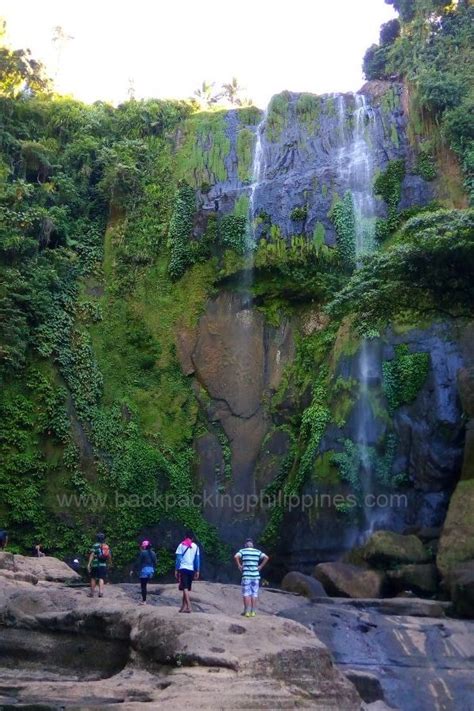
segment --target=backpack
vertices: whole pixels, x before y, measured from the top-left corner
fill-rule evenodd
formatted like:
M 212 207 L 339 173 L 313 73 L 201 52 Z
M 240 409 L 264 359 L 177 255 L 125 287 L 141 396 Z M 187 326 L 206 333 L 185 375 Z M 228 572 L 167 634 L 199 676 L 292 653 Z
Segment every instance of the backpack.
M 95 557 L 100 562 L 106 562 L 110 556 L 110 549 L 107 543 L 103 543 L 99 544 L 96 544 Z

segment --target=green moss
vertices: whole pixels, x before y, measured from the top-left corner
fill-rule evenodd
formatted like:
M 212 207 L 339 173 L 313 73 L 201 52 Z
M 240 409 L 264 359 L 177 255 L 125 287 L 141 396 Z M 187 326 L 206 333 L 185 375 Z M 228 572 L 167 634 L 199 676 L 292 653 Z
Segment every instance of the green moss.
M 341 357 L 346 356 L 352 356 L 356 354 L 360 346 L 360 338 L 356 332 L 350 319 L 346 318 L 341 323 L 338 329 L 331 355 L 331 369 L 334 370 Z
M 436 562 L 441 572 L 444 576 L 448 575 L 452 569 L 461 564 L 474 558 L 474 479 L 459 481 L 451 498 L 441 538 Z
M 333 96 L 328 96 L 325 100 L 324 105 L 323 103 L 324 110 L 327 116 L 334 119 L 337 115 L 336 100 Z
M 249 197 L 243 194 L 238 197 L 235 203 L 233 213 L 235 216 L 240 217 L 247 218 L 249 211 Z
M 332 419 L 338 427 L 343 427 L 353 407 L 355 400 L 355 396 L 354 392 L 358 382 L 352 378 L 346 379 L 339 377 L 334 383 L 331 388 L 330 393 L 331 411 Z
M 332 459 L 335 453 L 334 450 L 328 450 L 319 455 L 316 459 L 314 465 L 313 475 L 312 477 L 315 482 L 323 484 L 327 484 L 335 486 L 339 484 L 341 480 L 340 481 L 339 469 Z
M 289 92 L 281 92 L 283 93 L 273 96 L 273 97 L 269 104 L 265 126 L 265 135 L 270 142 L 278 142 L 283 131 L 288 121 L 289 115 L 289 102 L 290 96 Z
M 241 125 L 248 126 L 255 126 L 259 124 L 262 118 L 263 114 L 262 110 L 254 106 L 247 107 L 242 107 L 237 109 L 237 114 Z
M 415 314 L 410 312 L 406 312 L 401 314 L 395 319 L 391 321 L 391 325 L 393 332 L 397 335 L 404 335 L 416 329 L 422 330 L 429 327 L 432 322 L 432 319 L 428 318 L 423 319 Z
M 416 397 L 427 377 L 430 363 L 430 357 L 428 353 L 409 353 L 407 344 L 401 344 L 395 347 L 395 359 L 383 362 L 383 387 L 390 409 L 392 413 L 402 405 L 411 403 Z
M 374 193 L 382 198 L 387 205 L 388 211 L 388 216 L 386 221 L 377 221 L 376 234 L 379 241 L 386 238 L 390 234 L 395 231 L 399 224 L 398 206 L 400 201 L 402 185 L 405 174 L 405 164 L 403 160 L 394 160 L 389 163 L 385 171 L 379 174 L 374 181 Z
M 220 244 L 226 249 L 232 249 L 238 254 L 244 255 L 247 247 L 246 235 L 247 218 L 243 216 L 239 216 L 234 214 L 230 214 L 221 218 L 218 231 Z
M 292 210 L 290 214 L 291 221 L 292 220 L 296 222 L 300 222 L 305 220 L 307 216 L 307 207 L 305 206 L 297 206 L 292 209 Z
M 397 148 L 399 147 L 399 140 L 398 133 L 396 125 L 392 123 L 391 128 L 390 135 L 390 139 L 393 145 Z
M 172 279 L 177 279 L 183 275 L 187 268 L 193 263 L 194 259 L 193 253 L 191 249 L 192 241 L 191 243 L 194 216 L 196 209 L 196 198 L 194 189 L 185 183 L 182 183 L 177 190 L 176 194 L 174 210 L 170 221 L 168 235 L 168 243 L 171 252 L 170 256 L 169 273 Z
M 433 155 L 428 148 L 422 146 L 418 155 L 417 158 L 415 169 L 416 174 L 420 175 L 425 181 L 433 181 L 437 176 L 437 172 L 435 160 Z
M 318 221 L 315 226 L 313 233 L 313 243 L 315 247 L 318 251 L 322 248 L 325 243 L 325 228 L 322 223 Z
M 369 403 L 373 414 L 376 419 L 383 422 L 388 426 L 390 426 L 392 421 L 386 406 L 384 394 L 382 388 L 370 388 L 368 392 Z
M 198 113 L 186 120 L 183 126 L 183 135 L 177 153 L 177 167 L 178 177 L 184 179 L 192 186 L 197 188 L 204 182 L 211 184 L 228 179 L 225 162 L 230 150 L 230 140 L 227 135 L 226 111 Z
M 393 114 L 399 107 L 400 103 L 400 99 L 398 93 L 392 86 L 383 93 L 380 99 L 380 104 L 382 111 L 386 114 Z
M 302 93 L 298 98 L 296 105 L 296 112 L 297 120 L 302 123 L 310 134 L 314 134 L 318 130 L 319 124 L 319 119 L 321 111 L 321 99 L 319 96 L 307 93 Z
M 328 214 L 335 227 L 337 235 L 337 249 L 344 267 L 349 271 L 353 269 L 355 265 L 356 250 L 355 239 L 355 219 L 353 199 L 350 191 L 347 191 L 341 201 L 335 194 L 333 204 Z
M 237 139 L 237 153 L 238 165 L 237 167 L 239 179 L 244 183 L 250 183 L 252 176 L 252 171 L 253 151 L 255 140 L 255 136 L 254 132 L 247 128 L 242 128 L 238 130 Z

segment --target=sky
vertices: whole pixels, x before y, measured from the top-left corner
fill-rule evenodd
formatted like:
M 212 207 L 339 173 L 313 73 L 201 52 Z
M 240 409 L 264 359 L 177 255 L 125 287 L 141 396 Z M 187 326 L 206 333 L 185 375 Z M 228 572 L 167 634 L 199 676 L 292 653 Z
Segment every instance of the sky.
M 380 25 L 395 16 L 393 8 L 381 0 L 207 0 L 60 0 L 1 0 L 0 15 L 6 19 L 9 43 L 14 48 L 29 48 L 33 56 L 45 63 L 58 91 L 88 102 L 100 99 L 117 103 L 126 99 L 132 83 L 135 97 L 189 98 L 205 79 L 215 82 L 217 87 L 235 76 L 257 106 L 265 107 L 272 95 L 284 90 L 313 92 L 355 91 L 363 85 L 361 66 L 365 49 L 378 39 Z M 61 26 L 70 39 L 59 45 L 51 40 L 55 26 Z

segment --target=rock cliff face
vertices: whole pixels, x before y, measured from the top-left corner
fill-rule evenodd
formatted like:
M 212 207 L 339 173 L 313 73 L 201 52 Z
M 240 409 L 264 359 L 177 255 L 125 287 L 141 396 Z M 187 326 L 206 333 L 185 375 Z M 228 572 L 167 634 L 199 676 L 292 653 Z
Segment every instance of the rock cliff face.
M 239 198 L 250 195 L 253 178 L 251 152 L 244 156 L 239 148 L 246 136 L 252 146 L 259 126 L 261 130 L 262 165 L 257 185 L 253 191 L 253 214 L 258 218 L 257 235 L 261 235 L 269 224 L 275 225 L 286 238 L 299 234 L 312 235 L 318 224 L 323 226 L 328 244 L 334 244 L 336 239 L 333 225 L 328 216 L 335 197 L 342 197 L 348 189 L 355 193 L 361 188 L 357 170 L 350 166 L 347 159 L 347 147 L 353 139 L 358 119 L 362 122 L 362 135 L 372 163 L 374 174 L 385 169 L 390 161 L 401 159 L 407 161 L 407 172 L 404 179 L 399 207 L 403 209 L 427 203 L 433 196 L 432 186 L 414 172 L 414 157 L 407 140 L 404 90 L 402 85 L 368 82 L 358 94 L 331 94 L 320 96 L 287 92 L 273 97 L 266 112 L 259 117 L 252 113 L 252 123 L 246 124 L 241 112 L 229 111 L 224 119 L 228 153 L 222 160 L 222 173 L 219 177 L 215 164 L 216 141 L 207 134 L 196 139 L 198 148 L 203 153 L 204 171 L 195 171 L 190 178 L 199 190 L 205 182 L 205 193 L 200 192 L 200 207 L 205 212 L 213 210 L 216 204 L 222 212 L 231 212 Z M 376 201 L 376 215 L 385 216 L 386 208 L 381 199 Z M 304 213 L 294 213 L 295 208 L 302 208 Z M 366 158 L 361 152 L 360 162 Z
M 259 528 L 245 509 L 245 498 L 257 495 L 263 483 L 256 480 L 255 472 L 263 454 L 263 443 L 273 426 L 266 405 L 280 384 L 285 366 L 291 361 L 294 351 L 294 336 L 291 324 L 285 320 L 277 329 L 267 325 L 262 313 L 251 307 L 247 298 L 235 293 L 223 292 L 209 303 L 195 331 L 182 332 L 178 337 L 178 351 L 185 372 L 193 377 L 195 392 L 211 425 L 211 431 L 196 440 L 199 474 L 206 497 L 204 507 L 206 517 L 219 528 L 226 538 L 236 543 L 251 531 L 259 532 Z M 287 442 L 285 437 L 274 436 L 266 444 L 267 451 L 285 452 Z
M 333 416 L 324 433 L 310 478 L 305 481 L 302 492 L 313 503 L 305 509 L 285 512 L 279 544 L 279 556 L 284 568 L 310 569 L 317 561 L 333 558 L 379 527 L 401 531 L 408 527 L 442 525 L 449 500 L 458 479 L 463 455 L 464 429 L 457 387 L 457 372 L 469 359 L 469 352 L 460 345 L 460 334 L 447 322 L 388 331 L 364 344 L 341 331 L 331 367 L 342 388 L 333 403 Z M 250 214 L 255 240 L 277 235 L 288 242 L 297 235 L 332 246 L 338 241 L 330 216 L 331 206 L 349 191 L 363 221 L 387 217 L 387 204 L 373 193 L 373 180 L 394 161 L 404 161 L 405 171 L 396 205 L 398 210 L 426 204 L 434 197 L 432 185 L 415 173 L 415 158 L 407 137 L 406 99 L 402 85 L 368 82 L 359 94 L 316 96 L 286 92 L 273 98 L 265 114 L 228 112 L 221 127 L 227 147 L 220 155 L 216 136 L 205 132 L 195 137 L 195 150 L 201 154 L 199 168 L 186 175 L 196 189 L 198 208 L 194 235 L 198 237 L 210 214 Z M 291 446 L 289 426 L 309 403 L 294 398 L 290 387 L 274 408 L 269 405 L 276 390 L 284 390 L 285 369 L 294 361 L 295 343 L 302 333 L 318 330 L 318 310 L 299 318 L 281 321 L 278 327 L 269 326 L 256 304 L 248 296 L 249 274 L 234 292 L 223 290 L 210 301 L 195 330 L 182 330 L 177 337 L 177 349 L 183 371 L 193 379 L 195 392 L 210 427 L 196 442 L 199 482 L 208 497 L 204 512 L 227 541 L 236 546 L 248 531 L 257 537 L 269 522 L 266 508 L 243 497 L 259 497 L 278 478 L 284 476 Z M 386 374 L 402 355 L 426 354 L 426 372 L 409 402 L 390 402 Z M 353 516 L 331 503 L 326 509 L 318 496 L 344 494 L 350 490 L 342 469 L 349 459 L 360 496 L 371 495 L 379 503 L 359 505 Z M 259 138 L 258 167 L 253 159 L 257 134 Z M 177 136 L 180 147 L 190 137 Z M 370 192 L 370 210 L 365 202 Z

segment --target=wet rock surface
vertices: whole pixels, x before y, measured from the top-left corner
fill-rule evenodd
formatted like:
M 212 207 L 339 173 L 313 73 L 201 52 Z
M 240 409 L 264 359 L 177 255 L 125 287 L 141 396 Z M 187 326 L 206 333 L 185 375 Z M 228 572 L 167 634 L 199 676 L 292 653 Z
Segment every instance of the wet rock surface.
M 234 506 L 229 505 L 229 497 L 246 497 L 258 493 L 254 473 L 261 458 L 265 469 L 265 454 L 262 450 L 263 441 L 271 429 L 272 423 L 265 406 L 279 385 L 286 365 L 294 358 L 293 326 L 286 320 L 277 328 L 269 326 L 260 311 L 250 307 L 245 296 L 224 291 L 214 300 L 209 303 L 196 329 L 180 336 L 178 351 L 183 370 L 194 377 L 197 395 L 205 391 L 207 397 L 200 401 L 213 428 L 224 433 L 232 463 L 232 473 L 227 479 L 223 475 L 224 461 L 222 445 L 216 433 L 198 439 L 195 446 L 199 457 L 199 475 L 207 501 L 204 512 L 207 519 L 217 526 L 225 539 L 235 545 L 240 546 L 242 537 L 249 534 L 249 514 L 247 510 L 239 513 Z M 281 449 L 278 439 L 274 437 L 272 448 Z M 221 493 L 229 496 L 220 498 Z
M 357 441 L 362 414 L 368 446 L 376 448 L 390 431 L 395 435 L 397 444 L 392 466 L 392 475 L 403 475 L 406 483 L 400 490 L 393 486 L 388 489 L 376 480 L 371 482 L 371 494 L 381 496 L 382 504 L 358 511 L 352 518 L 339 515 L 333 506 L 316 506 L 314 510 L 286 514 L 278 555 L 285 570 L 296 568 L 310 575 L 316 563 L 339 559 L 343 552 L 363 543 L 373 531 L 386 528 L 402 534 L 408 527 L 415 530 L 439 528 L 443 525 L 451 496 L 461 473 L 464 449 L 465 431 L 458 389 L 458 373 L 463 364 L 470 362 L 469 349 L 462 346 L 462 340 L 450 324 L 436 323 L 424 329 L 413 329 L 401 334 L 391 330 L 371 342 L 366 351 L 369 386 L 369 407 L 362 412 L 358 388 L 354 390 L 345 423 L 341 428 L 332 423 L 327 429 L 321 442 L 320 453 L 341 452 L 347 440 Z M 393 358 L 396 346 L 406 344 L 410 353 L 427 352 L 430 356 L 428 376 L 414 401 L 397 409 L 390 427 L 386 400 L 383 391 L 383 363 Z M 349 384 L 360 369 L 361 348 L 351 355 L 341 353 L 336 368 L 336 375 Z M 315 476 L 304 485 L 303 494 L 316 500 L 323 495 L 333 496 L 342 490 L 319 481 L 315 463 Z M 459 539 L 459 547 L 469 548 L 471 523 L 463 497 L 460 493 L 458 508 L 463 509 L 461 518 L 453 509 L 451 530 L 455 539 L 457 520 L 463 520 L 463 544 Z M 450 537 L 447 549 L 457 544 Z
M 367 701 L 372 700 L 382 692 L 385 703 L 403 711 L 432 711 L 438 709 L 449 711 L 472 708 L 474 704 L 474 623 L 442 617 L 412 616 L 416 610 L 437 613 L 435 604 L 431 605 L 426 601 L 417 602 L 409 599 L 381 600 L 370 602 L 359 600 L 336 600 L 330 599 L 283 611 L 279 614 L 296 620 L 314 630 L 315 634 L 330 648 L 338 665 L 356 685 L 362 697 Z M 359 680 L 355 679 L 354 672 L 360 674 Z

